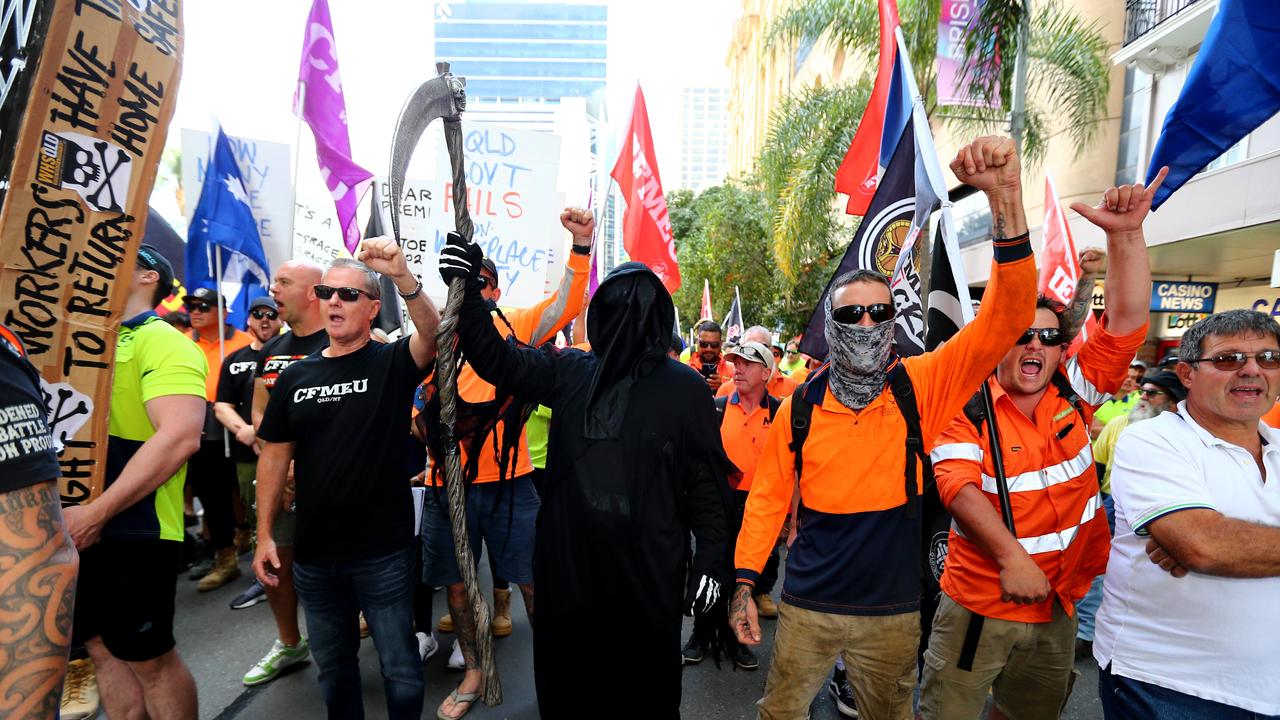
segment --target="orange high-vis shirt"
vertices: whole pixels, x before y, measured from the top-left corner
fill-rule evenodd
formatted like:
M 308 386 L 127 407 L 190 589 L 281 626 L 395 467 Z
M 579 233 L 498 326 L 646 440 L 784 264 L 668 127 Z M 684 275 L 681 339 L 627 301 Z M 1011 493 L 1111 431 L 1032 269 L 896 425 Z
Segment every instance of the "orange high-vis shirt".
M 775 370 L 766 384 L 766 392 L 770 395 L 779 399 L 789 397 L 797 387 L 797 381 Z M 722 384 L 716 393 L 717 397 L 727 397 L 736 391 L 736 384 L 731 379 Z
M 218 382 L 224 357 L 238 350 L 251 344 L 252 338 L 248 333 L 240 330 L 233 330 L 232 334 L 224 339 L 221 345 L 221 351 L 219 340 L 215 334 L 212 338 L 201 337 L 194 329 L 188 331 L 188 336 L 203 352 L 210 371 L 206 377 L 206 398 L 208 402 L 215 402 Z
M 513 331 L 519 340 L 535 347 L 550 341 L 582 311 L 590 272 L 590 256 L 570 252 L 564 274 L 558 291 L 533 307 L 503 312 L 511 326 L 510 330 L 495 313 L 494 318 L 495 327 L 504 338 L 510 337 Z M 500 450 L 504 423 L 499 421 L 482 445 L 482 454 L 478 461 L 478 473 L 474 482 L 494 482 L 501 479 L 497 454 Z M 457 379 L 459 397 L 470 404 L 491 401 L 496 397 L 495 387 L 481 379 L 469 365 L 463 365 Z M 522 476 L 533 472 L 526 435 L 521 431 L 514 475 L 509 467 L 507 478 Z M 465 444 L 461 448 L 461 461 L 464 467 L 468 461 Z
M 912 551 L 919 543 L 919 524 L 909 519 L 905 481 L 907 424 L 889 387 L 859 412 L 842 405 L 827 387 L 825 369 L 810 375 L 807 398 L 813 405 L 799 483 L 798 534 L 788 556 L 783 598 L 789 604 L 826 613 L 865 615 L 907 613 L 918 609 L 920 597 L 919 556 Z M 1034 318 L 1036 272 L 1028 241 L 997 245 L 987 299 L 976 319 L 939 349 L 897 362 L 891 372 L 907 371 L 914 390 L 926 451 Z M 791 422 L 795 394 L 781 402 L 755 473 L 735 551 L 737 581 L 754 584 L 772 551 L 790 505 L 796 484 Z
M 1273 428 L 1280 428 L 1280 401 L 1274 405 L 1272 409 L 1265 414 L 1262 418 L 1262 422 Z
M 765 402 L 748 415 L 740 403 L 738 393 L 733 392 L 729 397 L 720 426 L 720 434 L 725 452 L 739 471 L 729 477 L 729 485 L 733 490 L 747 491 L 751 489 L 756 469 L 772 424 L 769 414 L 768 397 L 764 398 Z
M 1045 601 L 1030 606 L 1001 601 L 1000 570 L 992 558 L 963 535 L 963 529 L 953 522 L 941 587 L 955 602 L 982 616 L 1018 622 L 1043 623 L 1051 620 L 1055 600 L 1072 615 L 1075 604 L 1087 593 L 1094 578 L 1105 572 L 1111 542 L 1088 431 L 1094 408 L 1108 400 L 1126 378 L 1129 360 L 1145 340 L 1147 325 L 1121 337 L 1106 332 L 1104 316 L 1103 330 L 1089 337 L 1078 354 L 1060 367 L 1084 406 L 1085 419 L 1049 384 L 1030 418 L 1018 409 L 994 377 L 989 381 L 1018 541 L 1045 574 L 1053 591 Z M 980 488 L 998 512 L 999 504 L 988 426 L 984 423 L 981 437 L 968 417 L 960 413 L 938 439 L 931 455 L 941 501 L 948 507 L 966 483 Z

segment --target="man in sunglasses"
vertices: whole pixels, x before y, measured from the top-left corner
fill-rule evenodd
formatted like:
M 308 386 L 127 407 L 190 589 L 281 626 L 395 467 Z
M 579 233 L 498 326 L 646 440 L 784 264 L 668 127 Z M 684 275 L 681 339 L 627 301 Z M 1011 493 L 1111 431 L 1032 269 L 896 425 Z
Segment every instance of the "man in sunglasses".
M 355 259 L 337 258 L 311 291 L 320 303 L 329 347 L 289 365 L 277 378 L 257 434 L 262 441 L 257 476 L 258 544 L 253 563 L 255 574 L 265 586 L 277 586 L 280 564 L 272 526 L 280 511 L 290 464 L 294 465 L 297 507 L 293 573 L 294 587 L 306 613 L 311 653 L 319 668 L 320 686 L 331 718 L 363 716 L 358 656 L 358 615 L 362 611 L 379 652 L 390 718 L 418 718 L 422 711 L 424 687 L 418 644 L 412 625 L 414 549 L 412 493 L 403 468 L 404 441 L 415 391 L 434 359 L 438 312 L 407 267 L 403 253 L 393 239 L 377 238 L 362 241 Z M 403 300 L 416 333 L 386 345 L 371 341 L 371 325 L 382 307 L 378 273 L 389 276 Z
M 204 510 L 203 520 L 207 529 L 209 542 L 215 551 L 213 567 L 198 581 L 197 590 L 203 592 L 214 590 L 240 577 L 235 533 L 234 490 L 237 480 L 235 461 L 227 456 L 228 443 L 237 444 L 234 439 L 225 437 L 224 427 L 217 419 L 213 407 L 220 381 L 220 370 L 225 356 L 250 345 L 251 336 L 225 322 L 225 304 L 218 292 L 210 288 L 196 288 L 184 296 L 183 304 L 190 316 L 192 327 L 189 335 L 204 354 L 210 371 L 206 380 L 207 411 L 200 449 L 190 460 L 188 478 L 195 496 L 199 497 Z
M 893 354 L 894 307 L 887 277 L 866 269 L 845 274 L 834 280 L 824 306 L 830 362 L 781 404 L 759 462 L 736 546 L 737 583 L 730 608 L 730 623 L 740 642 L 756 646 L 762 639 L 753 594 L 790 509 L 798 478 L 797 534 L 789 552 L 771 666 L 758 713 L 765 720 L 800 719 L 830 674 L 837 655 L 843 655 L 859 709 L 869 717 L 905 720 L 911 717 L 920 630 L 922 456 L 1032 320 L 1036 274 L 1021 202 L 1020 165 L 1011 139 L 984 137 L 963 148 L 950 166 L 958 178 L 984 191 L 992 207 L 994 260 L 987 302 L 976 319 L 937 351 L 902 360 Z M 909 424 L 897 396 L 909 387 L 918 419 L 909 454 Z
M 797 383 L 793 380 L 777 370 L 775 365 L 768 376 L 766 390 L 769 395 L 778 398 L 788 397 L 795 390 Z M 766 347 L 771 347 L 772 334 L 767 328 L 758 325 L 745 329 L 740 342 L 756 342 Z M 716 397 L 728 397 L 736 390 L 736 382 L 726 382 L 720 386 L 716 393 Z M 778 348 L 773 347 L 775 362 L 781 352 Z M 734 356 L 736 352 L 726 352 L 725 357 Z M 736 374 L 731 370 L 731 374 L 736 381 Z
M 1118 440 L 1113 464 L 1112 485 L 1116 524 L 1093 651 L 1100 669 L 1099 681 L 1103 712 L 1108 720 L 1154 717 L 1199 717 L 1229 720 L 1280 717 L 1280 653 L 1280 624 L 1276 620 L 1280 588 L 1280 433 L 1260 422 L 1280 392 L 1280 324 L 1266 314 L 1248 310 L 1232 310 L 1210 316 L 1188 329 L 1181 339 L 1176 372 L 1188 394 L 1177 410 L 1129 427 Z
M 236 530 L 236 551 L 247 551 L 250 547 L 250 529 L 257 525 L 254 510 L 254 482 L 257 458 L 257 441 L 252 419 L 253 382 L 265 343 L 278 336 L 282 325 L 276 303 L 270 297 L 264 296 L 251 300 L 247 327 L 251 338 L 250 344 L 228 355 L 222 364 L 214 409 L 218 421 L 227 429 L 234 441 L 232 448 L 232 459 L 235 463 L 243 522 Z M 252 594 L 237 597 L 231 604 L 232 609 L 245 608 L 266 600 L 265 592 L 260 584 L 254 582 Z
M 690 357 L 688 364 L 704 378 L 713 393 L 718 391 L 721 387 L 727 384 L 731 386 L 732 370 L 728 362 L 724 359 L 723 352 L 724 341 L 723 330 L 719 324 L 712 320 L 705 320 L 696 327 L 697 340 Z
M 786 344 L 785 354 L 784 358 L 780 361 L 779 369 L 784 375 L 793 376 L 796 372 L 805 368 L 806 362 L 804 356 L 800 353 L 797 342 L 793 340 Z
M 1139 401 L 1139 383 L 1146 373 L 1147 367 L 1145 362 L 1136 358 L 1131 363 L 1124 382 L 1114 396 L 1097 409 L 1091 424 L 1091 431 L 1096 440 L 1103 428 L 1116 418 L 1125 417 Z
M 1106 273 L 1107 308 L 1099 327 L 1073 357 L 1066 358 L 1065 308 L 1041 296 L 1036 302 L 1034 319 L 1003 358 L 988 383 L 995 421 L 987 417 L 977 396 L 938 438 L 931 455 L 940 498 L 954 518 L 941 583 L 942 593 L 924 658 L 921 709 L 926 720 L 979 718 L 990 695 L 1005 717 L 1057 717 L 1070 692 L 1076 628 L 1075 604 L 1086 595 L 1094 578 L 1105 571 L 1109 535 L 1093 461 L 1089 425 L 1093 410 L 1123 385 L 1130 360 L 1147 335 L 1150 273 L 1142 224 L 1165 173 L 1163 169 L 1149 188 L 1141 184 L 1108 188 L 1097 208 L 1076 202 L 1071 208 L 1106 233 L 1109 267 Z M 1005 477 L 1016 532 L 1010 531 L 999 513 L 998 474 Z M 998 431 L 1004 467 L 996 468 L 991 438 Z

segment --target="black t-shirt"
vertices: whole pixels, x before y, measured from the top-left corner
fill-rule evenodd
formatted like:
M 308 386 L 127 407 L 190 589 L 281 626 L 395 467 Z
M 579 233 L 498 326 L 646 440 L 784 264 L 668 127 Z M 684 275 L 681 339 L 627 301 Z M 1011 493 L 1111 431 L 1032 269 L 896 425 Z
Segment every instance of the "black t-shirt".
M 272 389 L 280 373 L 291 364 L 329 346 L 329 340 L 326 330 L 322 329 L 306 336 L 298 336 L 290 332 L 272 339 L 265 344 L 262 350 L 256 376 L 262 378 L 268 392 Z
M 60 469 L 47 419 L 47 410 L 41 390 L 40 377 L 27 358 L 20 339 L 5 327 L 0 324 L 0 492 L 8 492 L 58 478 Z
M 262 353 L 262 349 L 256 350 L 249 345 L 237 350 L 226 357 L 221 368 L 216 397 L 216 401 L 232 404 L 241 418 L 247 423 L 252 423 L 251 415 L 254 380 Z M 251 463 L 256 461 L 256 455 L 251 448 L 232 438 L 232 457 L 238 463 Z
M 370 342 L 355 352 L 334 359 L 315 354 L 291 364 L 277 379 L 258 432 L 265 442 L 295 442 L 294 469 L 297 491 L 296 560 L 305 564 L 331 564 L 370 558 L 407 547 L 414 537 L 412 497 L 404 464 L 404 440 L 415 390 L 428 373 L 415 367 L 407 338 L 388 345 Z

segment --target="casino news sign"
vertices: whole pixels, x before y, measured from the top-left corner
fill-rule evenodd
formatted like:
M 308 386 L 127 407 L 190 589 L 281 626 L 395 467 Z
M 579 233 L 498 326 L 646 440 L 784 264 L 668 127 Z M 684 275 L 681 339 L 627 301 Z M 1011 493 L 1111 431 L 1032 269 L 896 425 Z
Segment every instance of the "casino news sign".
M 1196 313 L 1209 314 L 1213 312 L 1218 288 L 1217 283 L 1173 282 L 1167 281 L 1157 281 L 1153 283 L 1150 307 L 1150 312 L 1183 313 Z

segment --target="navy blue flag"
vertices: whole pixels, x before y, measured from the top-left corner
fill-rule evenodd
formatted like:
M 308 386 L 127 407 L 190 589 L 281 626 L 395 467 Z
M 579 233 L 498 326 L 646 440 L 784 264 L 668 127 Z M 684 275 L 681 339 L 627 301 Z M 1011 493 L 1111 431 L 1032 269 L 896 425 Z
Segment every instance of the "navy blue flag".
M 1150 161 L 1146 183 L 1150 184 L 1161 167 L 1168 165 L 1171 171 L 1154 196 L 1152 208 L 1156 209 L 1173 193 L 1210 163 L 1280 110 L 1280 3 L 1275 0 L 1222 0 L 1219 8 L 1178 98 L 1168 113 Z
M 191 219 L 186 250 L 186 286 L 189 291 L 202 286 L 217 289 L 227 301 L 226 322 L 243 330 L 248 318 L 248 305 L 255 298 L 267 294 L 270 271 L 245 186 L 229 140 L 220 128 L 207 168 L 198 204 Z M 222 276 L 217 277 L 219 259 L 221 263 Z
M 848 272 L 859 269 L 869 269 L 888 277 L 893 275 L 898 255 L 910 228 L 915 210 L 915 145 L 912 132 L 913 123 L 909 121 L 905 126 L 889 163 L 868 208 L 855 233 L 854 237 L 814 308 L 800 341 L 800 351 L 816 359 L 825 360 L 829 350 L 824 334 L 825 322 L 824 305 L 832 283 L 835 279 Z
M 741 310 L 740 300 L 737 287 L 735 286 L 734 299 L 722 325 L 725 335 L 725 340 L 730 343 L 737 344 L 740 340 L 745 328 Z

